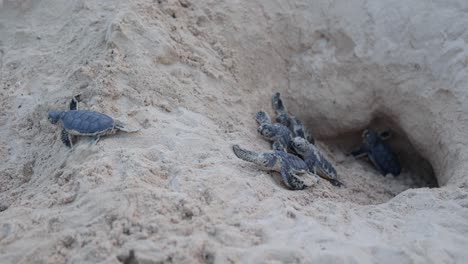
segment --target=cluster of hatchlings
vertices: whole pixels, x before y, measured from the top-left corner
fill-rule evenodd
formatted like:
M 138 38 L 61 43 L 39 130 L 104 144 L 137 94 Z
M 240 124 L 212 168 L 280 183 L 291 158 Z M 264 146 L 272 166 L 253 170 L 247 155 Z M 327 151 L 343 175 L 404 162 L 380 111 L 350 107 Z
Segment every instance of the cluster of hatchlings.
M 305 127 L 302 122 L 295 117 L 288 114 L 278 92 L 272 96 L 272 102 L 276 115 L 276 123 L 273 123 L 267 113 L 263 111 L 257 112 L 255 118 L 259 125 L 258 132 L 266 139 L 272 142 L 272 151 L 268 152 L 258 153 L 244 149 L 237 145 L 233 145 L 233 151 L 238 158 L 256 164 L 265 170 L 275 171 L 279 172 L 285 185 L 292 190 L 301 190 L 318 183 L 321 177 L 335 186 L 343 185 L 338 179 L 337 171 L 319 150 L 312 135 Z M 68 147 L 73 148 L 74 137 L 81 136 L 94 137 L 97 144 L 101 136 L 113 134 L 119 131 L 128 132 L 135 132 L 139 130 L 130 130 L 122 123 L 103 113 L 78 109 L 79 96 L 74 96 L 70 102 L 68 111 L 50 111 L 47 116 L 51 123 L 60 125 L 62 129 L 61 134 L 61 140 Z M 388 145 L 384 143 L 384 138 L 372 129 L 366 129 L 362 135 L 363 139 L 361 147 L 350 154 L 357 158 L 367 156 L 372 163 L 383 175 L 390 174 L 397 176 L 401 170 L 400 165 L 396 156 Z
M 284 183 L 287 187 L 293 190 L 302 190 L 318 183 L 321 178 L 325 179 L 335 186 L 340 186 L 344 185 L 338 179 L 338 175 L 336 170 L 330 161 L 328 161 L 315 144 L 315 140 L 312 135 L 306 128 L 300 120 L 293 116 L 288 114 L 284 105 L 280 97 L 280 93 L 275 93 L 272 97 L 272 103 L 276 116 L 276 123 L 273 123 L 267 113 L 262 111 L 256 113 L 256 120 L 259 125 L 258 132 L 266 139 L 272 142 L 272 151 L 259 153 L 241 148 L 239 145 L 234 145 L 233 150 L 236 156 L 241 159 L 253 163 L 266 170 L 279 172 Z M 385 138 L 372 129 L 366 129 L 362 135 L 362 144 L 359 149 L 351 153 L 354 157 L 358 158 L 367 156 L 372 163 L 379 171 L 382 175 L 391 174 L 397 176 L 401 170 L 400 165 L 396 156 L 388 145 L 384 142 Z

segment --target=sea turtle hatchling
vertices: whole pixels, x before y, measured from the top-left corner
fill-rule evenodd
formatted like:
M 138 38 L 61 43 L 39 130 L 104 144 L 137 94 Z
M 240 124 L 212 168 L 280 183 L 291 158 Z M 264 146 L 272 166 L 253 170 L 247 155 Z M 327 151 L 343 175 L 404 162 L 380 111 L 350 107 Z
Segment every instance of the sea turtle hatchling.
M 70 111 L 48 111 L 48 120 L 53 124 L 59 123 L 62 126 L 61 137 L 62 142 L 68 147 L 73 147 L 73 136 L 86 136 L 95 137 L 95 144 L 99 141 L 100 137 L 116 133 L 117 131 L 130 132 L 136 132 L 140 130 L 130 130 L 126 128 L 124 124 L 114 119 L 107 115 L 97 112 L 77 109 L 77 105 L 78 101 L 77 97 L 74 97 L 69 106 Z
M 312 144 L 305 139 L 300 137 L 296 137 L 292 140 L 291 144 L 296 153 L 298 153 L 303 158 L 309 169 L 311 171 L 328 181 L 333 185 L 339 187 L 343 185 L 337 178 L 338 178 L 336 170 L 333 166 L 322 154 L 317 147 Z
M 397 157 L 390 147 L 383 141 L 387 139 L 381 132 L 380 136 L 375 130 L 369 128 L 365 130 L 362 134 L 363 141 L 361 147 L 351 153 L 355 158 L 359 158 L 367 156 L 380 173 L 384 175 L 389 174 L 389 173 L 395 176 L 399 175 L 401 171 L 401 167 Z
M 273 142 L 275 146 L 272 148 L 278 148 L 282 145 L 283 151 L 292 150 L 290 143 L 293 137 L 292 132 L 285 126 L 279 123 L 272 123 L 270 118 L 267 113 L 263 111 L 256 112 L 256 120 L 260 125 L 257 130 L 259 134 L 269 141 Z
M 280 97 L 280 93 L 278 92 L 272 96 L 272 104 L 277 116 L 276 117 L 276 121 L 281 124 L 289 128 L 292 132 L 294 137 L 301 137 L 309 141 L 310 143 L 315 144 L 315 140 L 309 130 L 305 127 L 301 121 L 294 116 L 288 114 L 284 105 Z
M 272 152 L 258 153 L 241 148 L 239 145 L 234 145 L 233 150 L 236 156 L 241 159 L 256 164 L 263 170 L 280 172 L 284 184 L 289 188 L 293 190 L 302 190 L 311 186 L 319 182 L 319 177 L 308 170 L 307 164 L 300 158 L 292 154 L 287 153 L 282 150 L 275 150 Z M 304 177 L 301 179 L 297 178 L 300 176 L 311 176 L 309 177 Z

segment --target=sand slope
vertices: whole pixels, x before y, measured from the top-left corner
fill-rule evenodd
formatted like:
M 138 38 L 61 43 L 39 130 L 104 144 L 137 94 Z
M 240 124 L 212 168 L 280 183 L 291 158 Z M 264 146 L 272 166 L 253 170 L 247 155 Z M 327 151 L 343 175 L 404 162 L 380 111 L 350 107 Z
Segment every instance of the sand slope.
M 7 1 L 0 1 L 0 247 L 1 263 L 120 263 L 133 248 L 139 263 L 463 263 L 467 258 L 468 233 L 467 120 L 468 3 L 460 0 L 426 2 L 422 0 L 363 1 L 212 1 L 208 0 L 104 1 Z M 255 112 L 262 109 L 271 113 L 270 97 L 274 91 L 280 91 L 290 111 L 303 120 L 319 139 L 318 145 L 334 163 L 346 188 L 337 189 L 323 181 L 315 188 L 295 192 L 284 189 L 277 174 L 264 172 L 234 156 L 230 146 L 237 144 L 258 151 L 267 151 L 271 146 L 256 133 Z M 346 156 L 340 140 L 360 130 L 381 113 L 399 127 L 417 152 L 431 163 L 441 188 L 409 188 L 415 185 L 408 170 L 400 178 L 382 177 L 369 165 Z M 67 109 L 68 100 L 77 93 L 82 94 L 81 108 L 104 112 L 142 131 L 134 134 L 121 134 L 104 138 L 96 145 L 84 137 L 71 152 L 59 140 L 59 129 L 47 121 L 47 110 Z

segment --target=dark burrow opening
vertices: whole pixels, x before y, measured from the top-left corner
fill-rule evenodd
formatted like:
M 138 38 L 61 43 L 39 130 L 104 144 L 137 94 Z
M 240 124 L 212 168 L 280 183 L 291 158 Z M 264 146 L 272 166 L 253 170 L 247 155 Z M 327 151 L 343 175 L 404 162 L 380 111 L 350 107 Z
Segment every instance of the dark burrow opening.
M 396 181 L 402 181 L 410 188 L 431 187 L 429 188 L 439 187 L 439 185 L 431 163 L 418 152 L 411 142 L 406 134 L 394 120 L 382 113 L 376 113 L 367 126 L 346 132 L 332 138 L 323 139 L 322 141 L 333 149 L 347 155 L 352 151 L 358 148 L 362 141 L 362 132 L 367 128 L 371 128 L 388 137 L 385 141 L 391 148 L 397 156 L 402 168 L 401 174 L 393 178 Z M 356 159 L 355 162 L 359 162 L 363 166 L 375 171 L 375 174 L 379 174 L 367 157 L 362 159 Z M 391 174 L 386 177 L 393 177 Z

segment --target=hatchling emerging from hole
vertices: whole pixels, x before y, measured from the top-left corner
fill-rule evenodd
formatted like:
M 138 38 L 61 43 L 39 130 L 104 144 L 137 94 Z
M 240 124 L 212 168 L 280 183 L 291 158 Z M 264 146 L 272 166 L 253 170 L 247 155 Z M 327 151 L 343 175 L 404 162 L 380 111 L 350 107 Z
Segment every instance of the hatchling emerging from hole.
M 273 124 L 270 118 L 267 113 L 263 111 L 256 112 L 256 120 L 260 125 L 258 129 L 257 128 L 258 133 L 262 135 L 266 139 L 273 142 L 276 147 L 273 148 L 281 148 L 285 151 L 289 150 L 293 150 L 290 145 L 292 140 L 293 136 L 292 132 L 285 126 L 279 123 Z
M 395 176 L 399 175 L 401 171 L 401 167 L 397 157 L 390 147 L 383 140 L 387 140 L 390 136 L 386 134 L 388 132 L 384 132 L 379 134 L 374 130 L 369 128 L 365 130 L 362 135 L 363 140 L 360 148 L 350 153 L 356 158 L 359 158 L 367 156 L 379 172 L 383 175 L 391 174 Z
M 272 104 L 277 116 L 276 117 L 276 121 L 281 124 L 285 126 L 291 130 L 293 134 L 293 137 L 300 137 L 305 139 L 314 145 L 315 140 L 309 130 L 308 131 L 301 121 L 294 116 L 290 116 L 287 112 L 285 107 L 280 97 L 280 93 L 278 92 L 272 96 Z
M 284 183 L 289 189 L 296 190 L 301 190 L 310 187 L 319 182 L 319 177 L 310 172 L 306 163 L 297 156 L 287 153 L 280 149 L 276 149 L 272 152 L 258 153 L 241 148 L 239 145 L 234 145 L 233 150 L 236 156 L 241 159 L 258 165 L 261 169 L 269 171 L 276 171 L 280 173 Z M 306 176 L 301 179 L 297 178 L 300 176 Z
M 73 147 L 73 136 L 87 136 L 95 138 L 95 143 L 97 143 L 101 136 L 109 135 L 121 131 L 130 133 L 140 131 L 138 130 L 130 130 L 126 128 L 124 124 L 114 119 L 107 115 L 97 112 L 82 110 L 78 110 L 78 103 L 80 100 L 79 95 L 73 97 L 69 106 L 69 111 L 48 111 L 48 120 L 53 124 L 59 123 L 62 126 L 61 137 L 62 142 L 68 147 Z
M 333 185 L 339 187 L 343 185 L 338 179 L 338 176 L 336 170 L 333 166 L 320 152 L 317 147 L 312 144 L 305 139 L 300 137 L 296 137 L 292 140 L 291 144 L 296 153 L 298 153 L 303 158 L 309 169 L 309 170 L 323 178 L 328 181 Z

